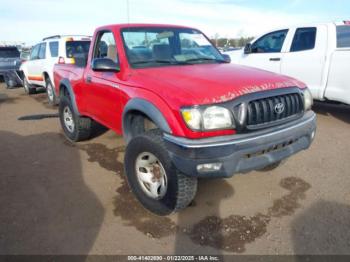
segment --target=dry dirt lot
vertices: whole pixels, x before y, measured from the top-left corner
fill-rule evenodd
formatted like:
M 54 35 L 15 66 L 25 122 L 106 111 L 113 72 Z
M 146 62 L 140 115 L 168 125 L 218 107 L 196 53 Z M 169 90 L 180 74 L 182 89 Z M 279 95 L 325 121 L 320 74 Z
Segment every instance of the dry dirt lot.
M 274 171 L 254 172 L 224 180 L 200 180 L 198 194 L 190 207 L 180 213 L 165 217 L 156 217 L 143 209 L 130 192 L 123 173 L 123 139 L 111 131 L 102 132 L 90 141 L 74 145 L 67 142 L 63 137 L 55 109 L 50 108 L 46 102 L 45 94 L 26 96 L 22 89 L 8 90 L 1 83 L 0 88 L 0 254 L 234 254 L 350 254 L 350 107 L 322 104 L 317 104 L 314 108 L 318 115 L 318 129 L 315 141 L 311 148 L 294 156 Z

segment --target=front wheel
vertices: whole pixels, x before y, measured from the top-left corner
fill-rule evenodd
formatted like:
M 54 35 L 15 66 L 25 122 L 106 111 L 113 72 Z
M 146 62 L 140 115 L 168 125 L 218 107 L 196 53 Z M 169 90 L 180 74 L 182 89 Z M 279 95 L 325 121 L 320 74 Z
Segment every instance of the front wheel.
M 160 130 L 151 130 L 132 139 L 126 148 L 125 157 L 125 171 L 129 185 L 137 198 L 146 209 L 158 215 L 167 215 L 171 213 L 182 209 L 188 206 L 195 196 L 197 189 L 197 179 L 195 178 L 186 176 L 180 173 L 173 164 L 165 147 Z

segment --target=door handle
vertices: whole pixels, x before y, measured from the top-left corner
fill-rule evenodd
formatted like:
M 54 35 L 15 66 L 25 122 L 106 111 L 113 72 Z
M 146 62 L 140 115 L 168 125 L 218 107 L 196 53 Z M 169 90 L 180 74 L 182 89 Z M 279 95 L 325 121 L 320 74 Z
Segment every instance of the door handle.
M 87 76 L 86 78 L 86 82 L 89 83 L 93 82 L 92 81 L 92 80 L 91 76 Z
M 271 58 L 268 60 L 273 61 L 280 61 L 282 59 L 280 58 Z

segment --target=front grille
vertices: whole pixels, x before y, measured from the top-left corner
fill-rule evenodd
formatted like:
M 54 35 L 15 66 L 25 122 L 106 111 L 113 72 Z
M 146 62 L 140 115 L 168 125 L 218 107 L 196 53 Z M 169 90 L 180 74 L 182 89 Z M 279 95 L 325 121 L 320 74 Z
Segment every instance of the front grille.
M 249 102 L 248 109 L 247 128 L 257 128 L 263 126 L 267 126 L 276 122 L 279 122 L 284 119 L 299 115 L 303 112 L 304 107 L 303 104 L 303 100 L 300 94 L 296 93 L 290 93 L 292 94 L 287 94 L 254 100 Z

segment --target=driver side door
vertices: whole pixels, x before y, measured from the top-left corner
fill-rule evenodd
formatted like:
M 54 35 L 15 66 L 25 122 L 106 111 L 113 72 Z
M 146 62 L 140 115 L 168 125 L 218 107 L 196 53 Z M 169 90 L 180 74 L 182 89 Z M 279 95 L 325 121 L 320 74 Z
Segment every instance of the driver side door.
M 114 71 L 95 71 L 90 67 L 86 72 L 85 77 L 85 91 L 87 102 L 86 100 L 88 114 L 99 122 L 111 128 L 117 128 L 120 121 L 121 112 L 120 99 L 120 72 Z M 119 65 L 119 61 L 115 38 L 112 31 L 100 31 L 97 36 L 94 45 L 92 61 L 95 59 L 104 58 L 111 59 L 114 63 Z
M 281 62 L 283 54 L 282 51 L 288 33 L 288 29 L 271 32 L 261 37 L 251 44 L 251 53 L 247 54 L 243 53 L 241 60 L 241 64 L 262 69 L 276 73 L 280 73 L 281 67 Z

